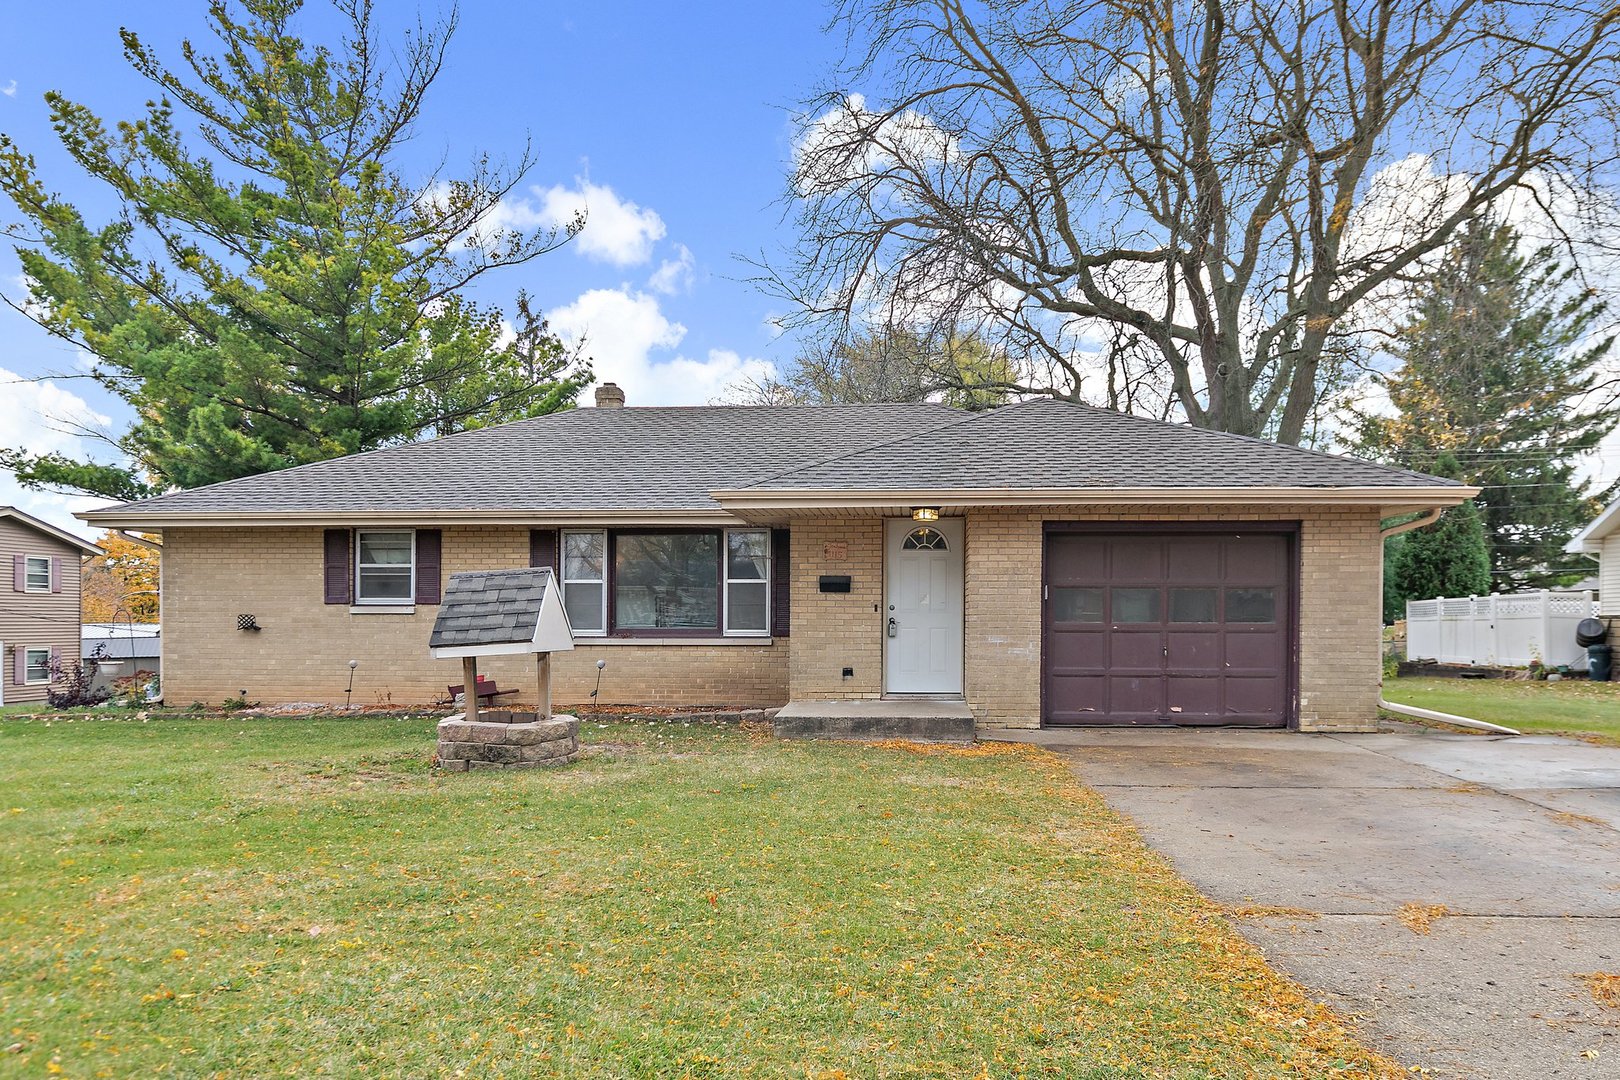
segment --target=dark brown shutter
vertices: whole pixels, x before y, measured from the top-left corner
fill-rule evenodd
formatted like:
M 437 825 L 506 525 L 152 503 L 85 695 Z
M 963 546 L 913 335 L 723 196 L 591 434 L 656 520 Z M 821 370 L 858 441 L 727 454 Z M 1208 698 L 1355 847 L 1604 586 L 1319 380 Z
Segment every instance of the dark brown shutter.
M 557 556 L 558 534 L 557 530 L 537 529 L 530 529 L 530 550 L 529 563 L 530 567 L 548 567 L 558 571 L 558 560 Z
M 790 637 L 790 625 L 791 564 L 789 554 L 789 531 L 785 529 L 774 529 L 771 534 L 772 556 L 772 619 L 772 637 Z
M 435 529 L 418 529 L 416 535 L 415 603 L 426 605 L 435 605 L 440 603 L 442 552 L 442 531 Z
M 353 568 L 350 554 L 351 532 L 347 529 L 326 529 L 324 533 L 324 603 L 329 604 L 351 604 Z

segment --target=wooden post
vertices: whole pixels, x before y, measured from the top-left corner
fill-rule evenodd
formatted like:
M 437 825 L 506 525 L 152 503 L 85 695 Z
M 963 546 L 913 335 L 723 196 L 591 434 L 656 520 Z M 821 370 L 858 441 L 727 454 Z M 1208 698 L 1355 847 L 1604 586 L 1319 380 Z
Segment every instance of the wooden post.
M 477 671 L 476 658 L 469 656 L 463 658 L 464 695 L 465 701 L 465 719 L 476 722 L 479 718 L 477 687 Z
M 536 653 L 537 675 L 537 720 L 549 720 L 552 715 L 552 708 L 549 652 Z

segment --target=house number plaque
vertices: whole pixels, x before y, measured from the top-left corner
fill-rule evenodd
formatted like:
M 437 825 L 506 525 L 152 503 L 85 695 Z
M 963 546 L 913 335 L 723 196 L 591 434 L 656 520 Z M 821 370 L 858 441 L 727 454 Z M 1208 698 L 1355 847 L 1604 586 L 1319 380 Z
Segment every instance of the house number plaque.
M 840 541 L 824 543 L 824 559 L 833 562 L 842 562 L 847 560 L 848 554 L 848 542 Z

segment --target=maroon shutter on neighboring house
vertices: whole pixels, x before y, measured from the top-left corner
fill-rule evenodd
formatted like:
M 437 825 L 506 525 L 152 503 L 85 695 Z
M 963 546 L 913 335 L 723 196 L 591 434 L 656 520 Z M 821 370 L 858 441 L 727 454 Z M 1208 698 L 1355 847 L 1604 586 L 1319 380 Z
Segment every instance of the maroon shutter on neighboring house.
M 62 671 L 61 649 L 53 646 L 50 651 L 50 665 L 48 669 L 49 677 L 54 681 L 58 673 Z
M 14 650 L 14 662 L 13 681 L 15 685 L 23 685 L 27 682 L 26 673 L 27 665 L 26 648 L 19 644 Z
M 774 529 L 771 536 L 772 552 L 772 603 L 771 632 L 774 637 L 790 637 L 790 610 L 791 574 L 789 553 L 790 535 L 787 529 Z
M 548 567 L 558 571 L 557 553 L 558 535 L 557 530 L 538 529 L 530 529 L 530 548 L 529 563 L 530 567 Z
M 435 529 L 417 529 L 416 534 L 416 573 L 415 600 L 416 604 L 433 605 L 440 603 L 441 566 L 442 562 L 442 531 Z
M 53 594 L 62 592 L 62 561 L 60 557 L 52 557 L 50 564 L 50 590 Z
M 22 554 L 15 554 L 14 559 L 14 576 L 13 583 L 14 591 L 21 592 L 26 591 L 26 556 Z
M 324 603 L 329 604 L 350 604 L 352 595 L 352 565 L 350 555 L 350 529 L 327 529 L 324 533 Z

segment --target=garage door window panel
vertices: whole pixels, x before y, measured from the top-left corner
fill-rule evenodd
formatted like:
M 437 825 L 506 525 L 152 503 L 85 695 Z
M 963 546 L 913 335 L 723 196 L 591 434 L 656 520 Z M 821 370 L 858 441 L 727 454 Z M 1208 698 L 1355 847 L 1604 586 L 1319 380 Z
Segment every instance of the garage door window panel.
M 1112 621 L 1117 624 L 1156 624 L 1160 622 L 1160 590 L 1156 588 L 1114 588 L 1112 592 Z
M 1219 591 L 1212 587 L 1198 587 L 1194 588 L 1178 587 L 1169 589 L 1169 622 L 1179 624 L 1214 623 L 1218 621 L 1217 611 Z
M 1103 589 L 1059 586 L 1051 590 L 1052 606 L 1052 617 L 1057 623 L 1076 624 L 1101 624 L 1104 620 L 1104 593 Z
M 1226 589 L 1226 621 L 1230 623 L 1251 624 L 1274 624 L 1277 620 L 1276 591 L 1272 588 L 1241 587 Z

